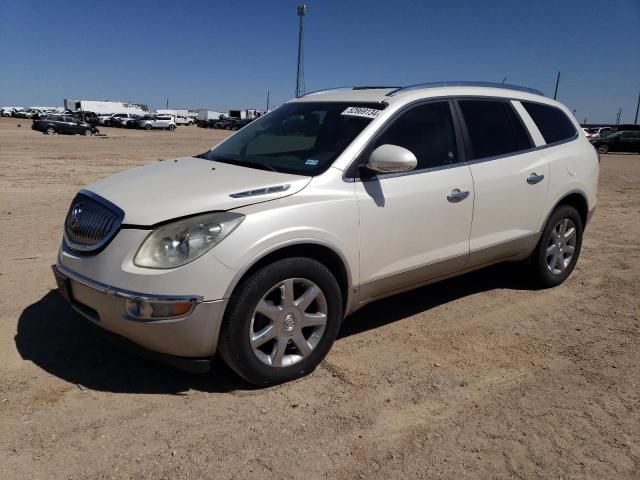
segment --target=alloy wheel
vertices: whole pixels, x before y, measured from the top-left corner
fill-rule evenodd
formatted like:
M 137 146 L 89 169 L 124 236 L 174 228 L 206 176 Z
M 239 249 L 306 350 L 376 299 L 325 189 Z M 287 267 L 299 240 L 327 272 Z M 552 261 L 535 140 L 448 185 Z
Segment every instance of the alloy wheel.
M 285 367 L 295 364 L 308 357 L 321 340 L 326 326 L 328 311 L 326 298 L 320 287 L 310 280 L 302 278 L 289 278 L 271 287 L 257 304 L 252 315 L 249 331 L 249 341 L 254 354 L 264 364 L 271 367 Z
M 551 231 L 546 251 L 546 255 L 547 267 L 552 274 L 557 275 L 562 274 L 572 262 L 575 250 L 577 238 L 576 226 L 572 220 L 568 218 L 564 218 L 554 226 Z

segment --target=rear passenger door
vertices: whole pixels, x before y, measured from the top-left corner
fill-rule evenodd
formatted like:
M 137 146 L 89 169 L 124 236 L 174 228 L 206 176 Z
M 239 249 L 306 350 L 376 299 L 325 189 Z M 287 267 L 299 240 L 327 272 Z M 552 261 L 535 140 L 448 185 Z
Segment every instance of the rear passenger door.
M 474 211 L 470 239 L 470 250 L 469 265 L 474 266 L 520 254 L 531 248 L 537 240 L 537 232 L 544 212 L 548 187 L 549 166 L 543 155 L 533 148 L 534 144 L 521 119 L 508 99 L 470 99 L 457 99 L 457 108 L 462 120 L 465 142 L 475 189 Z

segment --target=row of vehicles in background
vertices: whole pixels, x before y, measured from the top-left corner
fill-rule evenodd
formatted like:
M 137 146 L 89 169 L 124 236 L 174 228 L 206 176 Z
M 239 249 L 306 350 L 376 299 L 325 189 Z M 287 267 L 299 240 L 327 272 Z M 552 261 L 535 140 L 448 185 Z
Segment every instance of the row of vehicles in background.
M 27 108 L 23 107 L 2 107 L 0 110 L 0 116 L 4 117 L 8 117 L 30 119 L 39 118 L 50 114 L 61 113 L 55 108 L 39 108 L 31 107 Z
M 200 121 L 196 124 L 202 128 L 209 128 L 231 130 L 235 131 L 240 129 L 252 122 L 255 119 L 251 118 L 246 118 L 224 117 L 226 118 L 213 119 Z
M 600 154 L 604 154 L 611 152 L 621 152 L 640 153 L 640 125 L 633 125 L 621 125 L 615 129 L 611 127 L 593 128 L 583 128 L 585 135 Z
M 126 113 L 118 113 L 110 115 L 99 115 L 92 118 L 91 123 L 104 126 L 113 127 L 141 129 L 148 130 L 157 129 L 174 130 L 179 125 L 189 126 L 194 124 L 194 120 L 188 117 L 177 116 L 168 114 L 150 114 L 141 115 Z

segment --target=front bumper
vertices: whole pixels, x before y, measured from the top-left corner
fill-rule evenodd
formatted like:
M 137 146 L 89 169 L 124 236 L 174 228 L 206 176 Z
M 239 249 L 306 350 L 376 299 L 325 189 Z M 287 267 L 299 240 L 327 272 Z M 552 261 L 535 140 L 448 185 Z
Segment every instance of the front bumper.
M 112 287 L 95 281 L 58 264 L 52 267 L 60 291 L 75 310 L 96 325 L 120 337 L 122 341 L 116 341 L 147 356 L 183 369 L 194 371 L 208 371 L 208 360 L 215 354 L 220 326 L 227 300 L 203 301 L 202 297 L 181 295 L 174 296 L 149 294 L 129 291 Z M 131 316 L 128 306 L 133 302 L 157 302 L 162 303 L 181 302 L 192 302 L 192 308 L 182 316 L 164 319 L 142 320 Z

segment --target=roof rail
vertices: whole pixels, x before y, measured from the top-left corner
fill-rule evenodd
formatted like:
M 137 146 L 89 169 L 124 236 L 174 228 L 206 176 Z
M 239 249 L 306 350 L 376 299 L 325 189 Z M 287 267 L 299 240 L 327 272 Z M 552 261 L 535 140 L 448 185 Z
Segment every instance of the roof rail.
M 431 88 L 448 87 L 474 87 L 497 88 L 513 90 L 525 92 L 543 96 L 545 96 L 541 91 L 527 87 L 508 84 L 476 81 L 449 81 L 445 82 L 440 82 L 424 83 L 412 85 L 406 87 L 398 88 L 386 94 L 386 96 L 392 96 L 409 91 Z
M 328 92 L 341 91 L 355 91 L 359 90 L 380 89 L 394 89 L 398 90 L 402 87 L 395 86 L 350 86 L 348 87 L 341 87 L 331 88 L 313 91 L 302 95 L 303 97 L 306 96 L 321 94 Z
M 307 93 L 306 93 L 301 97 L 309 96 L 326 93 L 328 92 L 339 91 L 348 91 L 353 89 L 354 88 L 350 86 L 348 87 L 339 87 L 324 89 L 314 91 Z

